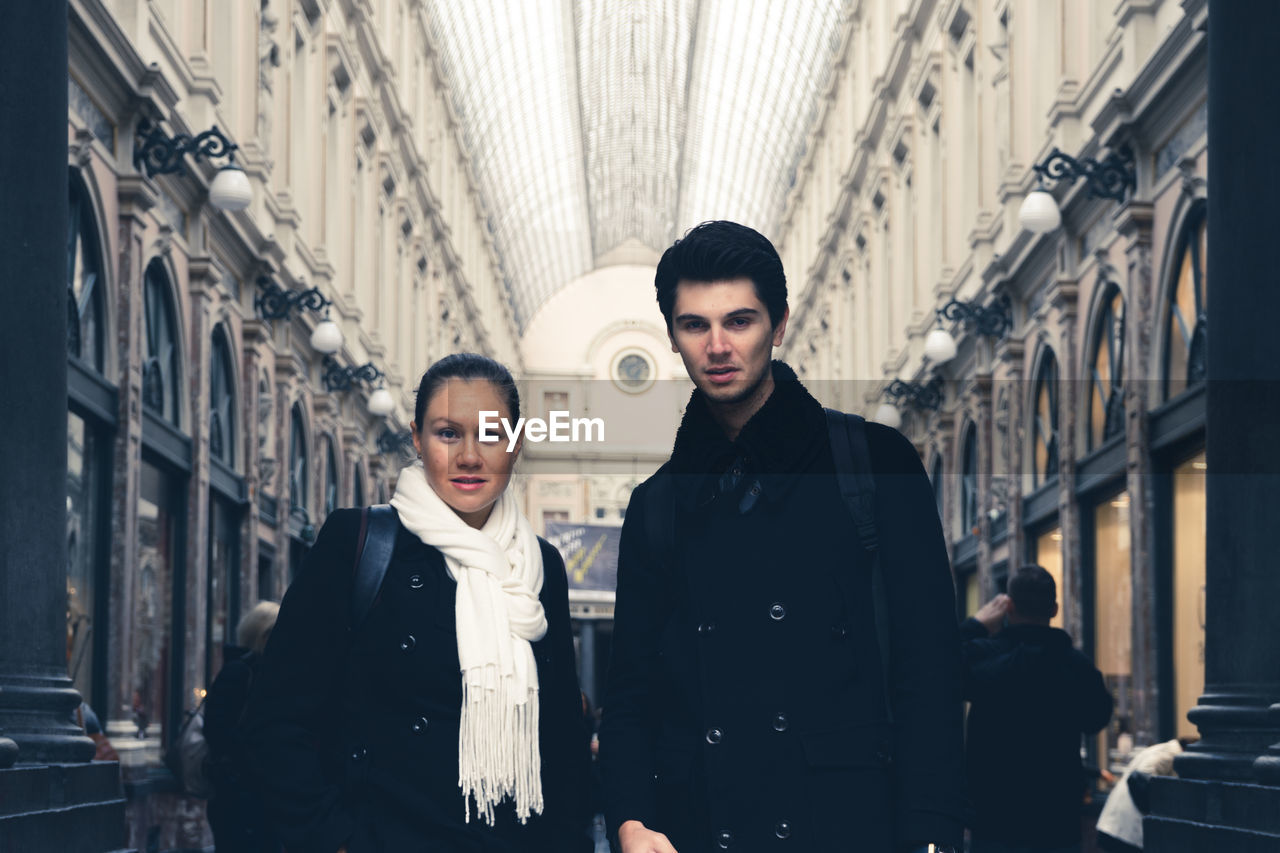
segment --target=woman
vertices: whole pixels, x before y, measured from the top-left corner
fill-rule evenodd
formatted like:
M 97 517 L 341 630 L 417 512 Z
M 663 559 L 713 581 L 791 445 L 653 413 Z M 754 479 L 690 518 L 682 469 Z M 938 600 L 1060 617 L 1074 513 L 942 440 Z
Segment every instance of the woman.
M 380 593 L 359 627 L 350 626 L 349 605 L 361 511 L 341 509 L 331 515 L 285 597 L 246 714 L 261 788 L 285 847 L 291 853 L 462 851 L 512 853 L 586 850 L 588 767 L 567 602 L 567 581 L 562 559 L 552 547 L 535 536 L 507 487 L 519 448 L 479 440 L 480 411 L 494 411 L 513 422 L 519 417 L 519 396 L 508 370 L 485 356 L 466 354 L 445 357 L 425 372 L 418 389 L 412 433 L 421 460 L 401 471 L 392 503 L 400 519 L 395 544 Z
M 236 630 L 236 644 L 224 646 L 224 664 L 209 689 L 204 703 L 203 734 L 208 746 L 207 771 L 212 790 L 208 805 L 208 819 L 218 853 L 279 853 L 281 848 L 269 826 L 259 797 L 253 789 L 248 771 L 248 756 L 240 722 L 251 687 L 260 673 L 262 655 L 277 617 L 280 605 L 271 601 L 259 601 L 240 621 Z

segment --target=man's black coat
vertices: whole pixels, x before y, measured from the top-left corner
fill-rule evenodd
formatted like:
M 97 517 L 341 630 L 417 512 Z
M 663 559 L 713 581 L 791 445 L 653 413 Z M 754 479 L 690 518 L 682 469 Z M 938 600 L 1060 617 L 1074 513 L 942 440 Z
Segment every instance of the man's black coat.
M 893 726 L 886 719 L 869 566 L 836 483 L 824 412 L 785 365 L 774 362 L 775 391 L 731 444 L 715 424 L 699 391 L 692 396 L 670 460 L 656 476 L 675 477 L 676 544 L 671 565 L 646 540 L 646 482 L 633 495 L 623 526 L 613 644 L 601 735 L 607 814 L 612 830 L 631 818 L 667 835 L 680 853 L 711 850 L 859 850 L 879 853 L 909 842 L 960 843 L 962 832 L 962 754 L 960 662 L 952 580 L 931 487 L 913 448 L 899 433 L 877 424 L 866 426 L 877 490 L 876 516 L 890 617 Z
M 439 552 L 399 525 L 394 551 L 379 595 L 361 628 L 349 631 L 352 575 L 360 518 L 359 510 L 338 510 L 328 518 L 302 569 L 285 596 L 250 695 L 244 726 L 263 796 L 288 853 L 334 853 L 345 843 L 348 853 L 532 853 L 588 850 L 586 798 L 589 762 L 568 612 L 566 571 L 558 551 L 540 539 L 545 577 L 541 595 L 549 627 L 544 639 L 533 644 L 540 686 L 540 740 L 545 811 L 521 827 L 509 802 L 501 804 L 492 830 L 473 816 L 467 824 L 458 781 L 458 740 L 461 692 L 454 606 L 456 587 Z
M 1080 841 L 1080 815 L 1085 782 L 1080 755 L 1081 733 L 1095 734 L 1108 723 L 1114 703 L 1096 666 L 1074 647 L 1068 633 L 1046 625 L 1014 624 L 992 637 L 976 619 L 969 619 L 960 627 L 964 638 L 965 692 L 971 703 L 968 721 L 967 766 L 970 790 L 975 809 L 974 836 L 1016 844 L 1061 847 Z

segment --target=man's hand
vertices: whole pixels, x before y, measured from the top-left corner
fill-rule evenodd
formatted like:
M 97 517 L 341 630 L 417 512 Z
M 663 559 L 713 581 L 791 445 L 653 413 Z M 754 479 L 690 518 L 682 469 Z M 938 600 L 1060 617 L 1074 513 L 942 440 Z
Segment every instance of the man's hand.
M 986 628 L 989 634 L 995 634 L 1002 628 L 1004 618 L 1011 610 L 1013 606 L 1012 599 L 1006 594 L 1001 593 L 988 602 L 974 614 L 974 618 Z
M 627 820 L 619 827 L 618 836 L 621 847 L 622 853 L 678 853 L 665 835 L 649 830 L 638 820 Z

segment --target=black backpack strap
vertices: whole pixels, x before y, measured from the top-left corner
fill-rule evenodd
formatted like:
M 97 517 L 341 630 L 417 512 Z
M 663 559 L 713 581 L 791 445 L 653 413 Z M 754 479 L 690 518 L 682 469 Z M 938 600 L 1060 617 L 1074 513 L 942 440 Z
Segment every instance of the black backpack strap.
M 871 464 L 864 419 L 857 415 L 844 413 L 827 408 L 826 413 L 836 477 L 841 494 L 852 518 L 860 541 L 872 566 L 872 589 L 875 626 L 882 671 L 886 715 L 889 721 L 893 719 L 890 689 L 890 652 L 889 613 L 875 519 L 875 485 Z
M 651 558 L 668 567 L 672 566 L 675 552 L 675 496 L 670 476 L 659 473 L 649 481 L 645 498 L 645 532 Z
M 371 609 L 384 579 L 394 547 L 399 517 L 390 505 L 383 504 L 367 507 L 362 511 L 361 532 L 357 547 L 351 601 L 351 629 L 359 627 Z

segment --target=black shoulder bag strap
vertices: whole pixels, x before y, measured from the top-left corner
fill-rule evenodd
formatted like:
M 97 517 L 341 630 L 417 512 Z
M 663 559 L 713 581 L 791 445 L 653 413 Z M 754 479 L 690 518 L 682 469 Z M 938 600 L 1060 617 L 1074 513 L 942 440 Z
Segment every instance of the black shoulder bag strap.
M 396 512 L 389 504 L 369 506 L 362 511 L 360 534 L 357 545 L 351 600 L 351 625 L 353 630 L 359 627 L 371 609 L 384 579 L 394 547 L 398 520 Z
M 645 504 L 645 532 L 651 558 L 668 567 L 672 567 L 675 550 L 675 498 L 671 476 L 659 473 L 649 481 Z
M 872 568 L 872 591 L 875 627 L 881 665 L 886 716 L 889 721 L 893 720 L 891 697 L 889 614 L 875 516 L 875 484 L 872 471 L 864 419 L 858 415 L 844 413 L 828 408 L 826 414 L 837 482 L 842 496 L 852 518 L 860 541 Z

